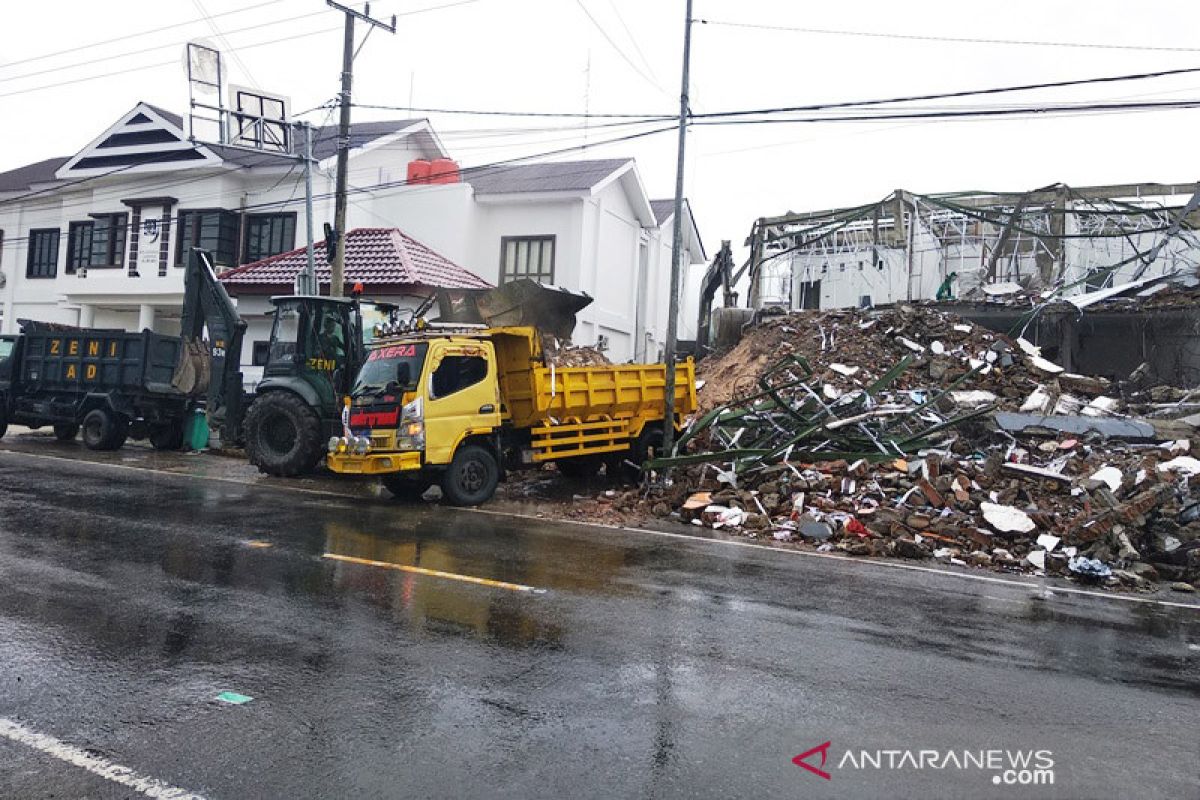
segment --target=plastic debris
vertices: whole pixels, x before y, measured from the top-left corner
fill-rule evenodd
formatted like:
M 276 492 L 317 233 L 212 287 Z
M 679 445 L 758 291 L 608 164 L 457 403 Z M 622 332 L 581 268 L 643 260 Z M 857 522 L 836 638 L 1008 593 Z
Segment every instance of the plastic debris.
M 217 695 L 216 700 L 229 704 L 238 705 L 247 703 L 253 700 L 252 697 L 234 692 L 228 691 L 224 691 Z

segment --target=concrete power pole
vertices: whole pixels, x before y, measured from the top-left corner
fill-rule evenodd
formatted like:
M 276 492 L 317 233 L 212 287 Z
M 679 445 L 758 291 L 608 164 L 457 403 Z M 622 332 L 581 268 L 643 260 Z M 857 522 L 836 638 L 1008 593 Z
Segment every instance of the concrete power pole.
M 327 0 L 328 5 L 344 13 L 345 17 L 342 72 L 341 77 L 339 130 L 337 144 L 337 154 L 334 227 L 336 238 L 331 274 L 330 295 L 336 297 L 344 296 L 345 248 L 345 222 L 346 218 L 351 97 L 353 62 L 356 52 L 354 48 L 354 19 L 360 19 L 369 25 L 368 34 L 377 27 L 394 34 L 396 29 L 396 18 L 394 14 L 390 25 L 370 17 L 370 6 L 368 2 L 361 13 L 331 0 Z
M 676 184 L 675 188 L 672 257 L 667 332 L 665 347 L 665 359 L 666 369 L 664 393 L 664 424 L 663 453 L 668 455 L 673 451 L 676 386 L 676 356 L 683 249 L 683 206 L 686 130 L 689 111 L 689 88 L 690 48 L 692 24 L 692 0 L 686 0 L 686 11 L 679 122 Z

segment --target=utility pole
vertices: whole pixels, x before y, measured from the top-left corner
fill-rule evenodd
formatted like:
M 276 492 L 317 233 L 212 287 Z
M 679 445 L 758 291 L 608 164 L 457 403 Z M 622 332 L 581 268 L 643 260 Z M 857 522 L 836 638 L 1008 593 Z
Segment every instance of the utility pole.
M 306 224 L 307 257 L 306 266 L 300 292 L 305 295 L 319 295 L 319 287 L 315 273 L 314 250 L 314 234 L 312 178 L 313 158 L 312 146 L 313 142 L 313 125 L 305 121 L 303 125 L 305 138 L 304 160 L 305 164 L 304 176 L 305 186 Z
M 669 456 L 673 451 L 676 387 L 676 356 L 683 249 L 683 203 L 686 129 L 689 112 L 689 86 L 690 48 L 692 24 L 692 0 L 686 0 L 686 11 L 679 121 L 676 183 L 675 189 L 672 260 L 665 359 L 666 371 L 665 380 L 663 453 Z
M 331 0 L 327 0 L 328 5 L 344 13 L 345 17 L 342 72 L 341 79 L 339 129 L 337 144 L 337 155 L 334 228 L 336 235 L 334 257 L 331 267 L 330 296 L 341 297 L 344 293 L 345 243 L 345 227 L 347 199 L 348 167 L 353 60 L 357 53 L 354 48 L 354 23 L 357 18 L 369 24 L 367 36 L 376 26 L 394 34 L 396 30 L 396 16 L 392 15 L 391 26 L 370 16 L 370 4 L 366 3 L 362 13 Z

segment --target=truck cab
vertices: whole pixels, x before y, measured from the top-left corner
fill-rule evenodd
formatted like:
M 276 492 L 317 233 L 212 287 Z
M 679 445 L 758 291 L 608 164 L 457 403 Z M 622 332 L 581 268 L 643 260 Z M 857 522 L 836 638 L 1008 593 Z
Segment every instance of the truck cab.
M 443 490 L 459 503 L 475 504 L 474 496 L 485 492 L 489 497 L 500 477 L 500 456 L 495 435 L 502 423 L 497 357 L 492 341 L 469 336 L 401 338 L 371 349 L 358 376 L 343 415 L 343 436 L 329 439 L 329 466 L 336 472 L 386 476 L 387 486 L 398 494 L 422 493 L 438 476 L 443 478 Z

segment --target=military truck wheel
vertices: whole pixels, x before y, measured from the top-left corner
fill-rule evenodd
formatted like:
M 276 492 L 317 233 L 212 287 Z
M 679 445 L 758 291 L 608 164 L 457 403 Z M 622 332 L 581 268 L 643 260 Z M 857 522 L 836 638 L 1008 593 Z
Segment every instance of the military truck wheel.
M 2 407 L 0 407 L 0 439 L 4 436 L 7 430 L 8 424 L 6 414 Z
M 75 439 L 80 429 L 80 425 L 73 423 L 65 423 L 63 424 L 57 424 L 53 426 L 53 432 L 56 439 L 61 442 L 69 442 Z
M 149 440 L 154 449 L 162 451 L 171 451 L 181 449 L 184 438 L 183 424 L 179 422 L 172 422 L 152 426 L 149 430 Z
M 382 475 L 381 481 L 384 487 L 397 499 L 415 501 L 421 499 L 424 494 L 433 484 L 433 480 L 427 477 L 410 477 L 399 474 Z
M 485 448 L 475 445 L 467 445 L 459 449 L 445 473 L 442 482 L 443 494 L 451 504 L 461 506 L 475 506 L 487 501 L 494 493 L 499 481 L 499 467 L 493 454 Z
M 312 408 L 298 395 L 283 390 L 264 394 L 254 401 L 247 413 L 245 423 L 247 452 L 251 463 L 267 474 L 288 477 L 311 472 L 323 457 L 325 449 L 321 436 L 320 420 Z
M 125 418 L 106 409 L 97 409 L 91 411 L 83 419 L 82 427 L 84 444 L 90 450 L 112 450 L 119 449 L 124 443 L 128 434 L 128 422 Z

